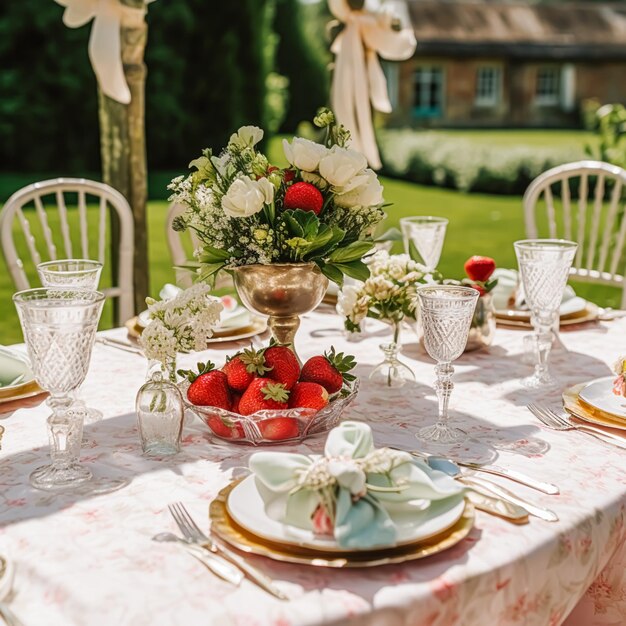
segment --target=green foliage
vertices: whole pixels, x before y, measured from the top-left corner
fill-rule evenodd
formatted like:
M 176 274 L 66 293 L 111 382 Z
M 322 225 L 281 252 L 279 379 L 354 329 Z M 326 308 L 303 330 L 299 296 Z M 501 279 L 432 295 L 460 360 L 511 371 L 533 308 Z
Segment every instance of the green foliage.
M 596 149 L 590 145 L 586 146 L 586 154 L 598 160 L 608 162 L 623 168 L 626 167 L 626 108 L 621 104 L 608 104 L 603 106 L 595 99 L 584 103 L 584 110 L 586 115 L 588 127 L 595 131 L 599 139 L 599 143 Z
M 380 130 L 379 137 L 384 173 L 418 183 L 456 189 L 463 191 L 480 192 L 499 194 L 522 194 L 533 179 L 548 168 L 584 157 L 582 146 L 575 151 L 569 146 L 549 146 L 498 144 L 473 139 L 469 136 L 460 138 L 435 132 L 406 130 Z M 490 134 L 486 132 L 482 138 L 487 140 Z

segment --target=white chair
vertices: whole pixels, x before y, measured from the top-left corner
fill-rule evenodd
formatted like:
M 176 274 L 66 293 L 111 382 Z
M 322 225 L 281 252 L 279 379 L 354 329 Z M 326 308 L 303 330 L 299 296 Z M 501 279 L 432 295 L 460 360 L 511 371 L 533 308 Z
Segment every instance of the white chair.
M 571 272 L 580 281 L 614 286 L 622 289 L 621 308 L 626 308 L 626 282 L 624 276 L 624 245 L 626 241 L 626 221 L 624 213 L 624 194 L 626 186 L 626 170 L 614 165 L 597 161 L 580 161 L 555 167 L 538 176 L 528 187 L 523 198 L 526 233 L 528 238 L 546 237 L 571 239 L 579 244 Z M 573 198 L 572 184 L 577 186 L 578 191 Z
M 174 266 L 183 266 L 189 261 L 190 255 L 196 249 L 201 246 L 201 241 L 192 229 L 182 232 L 175 231 L 172 226 L 175 218 L 180 215 L 186 210 L 185 206 L 175 202 L 170 204 L 166 219 L 166 235 L 172 261 Z M 195 277 L 194 271 L 182 269 L 176 269 L 176 284 L 181 287 L 186 288 L 192 285 Z M 217 278 L 214 288 L 219 289 L 232 286 L 232 279 L 222 271 Z M 185 241 L 184 237 L 188 238 L 188 250 L 185 249 Z
M 32 262 L 29 273 L 34 278 L 36 274 L 35 266 L 44 260 L 54 260 L 62 258 L 77 258 L 94 259 L 104 264 L 107 259 L 106 236 L 109 220 L 109 209 L 116 212 L 120 227 L 117 277 L 111 277 L 113 286 L 101 290 L 109 297 L 118 298 L 118 323 L 122 323 L 134 316 L 133 270 L 134 222 L 131 208 L 121 193 L 106 184 L 84 179 L 59 178 L 32 184 L 17 191 L 8 199 L 0 213 L 0 237 L 3 253 L 11 276 L 18 290 L 27 289 L 31 286 L 24 262 L 20 256 L 17 243 L 23 253 L 29 254 Z M 77 194 L 76 210 L 66 202 L 66 194 Z M 88 211 L 98 211 L 97 224 L 94 234 L 94 221 L 88 219 Z M 20 229 L 25 243 L 19 242 Z M 34 210 L 24 210 L 31 204 Z M 97 204 L 98 208 L 90 207 L 89 204 Z

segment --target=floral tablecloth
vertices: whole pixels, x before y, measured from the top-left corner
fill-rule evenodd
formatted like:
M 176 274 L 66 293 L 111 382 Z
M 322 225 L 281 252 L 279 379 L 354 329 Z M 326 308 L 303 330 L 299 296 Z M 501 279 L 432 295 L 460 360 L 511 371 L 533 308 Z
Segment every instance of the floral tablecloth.
M 455 417 L 483 445 L 498 452 L 498 463 L 559 484 L 562 495 L 549 497 L 517 485 L 513 489 L 558 513 L 562 521 L 550 524 L 532 517 L 529 525 L 517 526 L 479 512 L 472 533 L 452 550 L 422 561 L 373 569 L 342 571 L 281 564 L 257 557 L 253 561 L 271 575 L 292 598 L 288 603 L 276 600 L 246 581 L 237 589 L 217 579 L 175 545 L 150 541 L 157 532 L 175 529 L 166 505 L 180 499 L 199 521 L 206 523 L 208 503 L 246 461 L 251 449 L 210 441 L 205 426 L 197 420 L 185 425 L 183 452 L 165 461 L 141 456 L 133 406 L 136 392 L 144 379 L 147 365 L 142 357 L 97 344 L 81 397 L 104 413 L 103 421 L 85 427 L 89 445 L 83 449 L 83 459 L 98 477 L 129 479 L 129 486 L 107 495 L 48 494 L 29 487 L 28 474 L 48 459 L 45 404 L 0 415 L 0 422 L 6 429 L 0 454 L 0 551 L 15 560 L 16 574 L 12 607 L 27 626 L 144 625 L 286 626 L 355 622 L 373 626 L 596 625 L 623 626 L 626 622 L 626 453 L 578 433 L 544 431 L 524 406 L 531 400 L 558 403 L 558 392 L 539 398 L 520 388 L 519 379 L 530 370 L 521 360 L 523 332 L 499 329 L 491 351 L 466 354 L 458 361 L 451 407 Z M 361 392 L 344 417 L 372 422 L 377 444 L 415 447 L 415 429 L 434 419 L 433 364 L 408 335 L 403 357 L 416 372 L 418 385 L 391 392 L 370 387 L 365 377 L 381 356 L 377 346 L 386 331 L 371 325 L 372 334 L 360 342 L 348 343 L 341 332 L 339 317 L 320 311 L 305 318 L 298 337 L 300 356 L 307 358 L 329 344 L 358 356 Z M 622 347 L 626 321 L 580 326 L 564 332 L 552 358 L 554 371 L 563 386 L 606 375 Z M 213 348 L 205 355 L 220 362 L 232 344 Z M 319 451 L 323 437 L 293 449 Z M 120 328 L 106 334 L 125 337 Z

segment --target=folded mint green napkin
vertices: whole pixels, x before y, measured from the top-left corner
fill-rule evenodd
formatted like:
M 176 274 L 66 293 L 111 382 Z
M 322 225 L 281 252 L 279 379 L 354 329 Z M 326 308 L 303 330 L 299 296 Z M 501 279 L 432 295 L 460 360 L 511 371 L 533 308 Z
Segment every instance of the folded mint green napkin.
M 463 487 L 447 475 L 432 468 L 407 453 L 386 448 L 375 449 L 371 429 L 367 424 L 347 421 L 329 432 L 323 457 L 279 452 L 260 452 L 252 455 L 249 466 L 255 477 L 256 486 L 265 504 L 266 514 L 272 519 L 307 530 L 319 531 L 320 525 L 313 520 L 319 517 L 321 507 L 331 524 L 334 537 L 340 546 L 348 548 L 364 548 L 393 544 L 397 537 L 397 529 L 393 519 L 394 513 L 422 512 L 431 502 L 457 496 L 463 491 Z

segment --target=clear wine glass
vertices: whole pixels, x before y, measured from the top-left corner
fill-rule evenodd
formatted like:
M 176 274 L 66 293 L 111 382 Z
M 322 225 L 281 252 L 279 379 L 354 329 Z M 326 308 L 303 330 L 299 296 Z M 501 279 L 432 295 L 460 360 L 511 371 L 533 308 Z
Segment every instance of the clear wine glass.
M 434 272 L 439 262 L 446 233 L 448 223 L 448 219 L 432 216 L 413 216 L 399 219 L 403 236 L 405 252 L 408 254 L 410 250 L 410 243 L 412 242 L 422 259 L 424 265 L 428 272 Z
M 63 259 L 39 263 L 37 269 L 41 282 L 44 287 L 67 287 L 94 290 L 98 289 L 99 281 L 103 266 L 103 264 L 97 261 L 86 259 Z
M 74 289 L 80 289 L 97 290 L 101 273 L 104 265 L 98 261 L 87 259 L 62 259 L 39 263 L 37 269 L 43 287 L 68 287 Z M 102 412 L 92 407 L 87 407 L 85 423 L 90 424 L 98 421 L 103 418 Z M 77 402 L 83 402 L 76 397 Z
M 556 383 L 549 371 L 548 360 L 553 340 L 553 328 L 558 318 L 559 310 L 570 269 L 578 246 L 572 241 L 552 239 L 530 239 L 517 241 L 514 245 L 527 304 L 531 311 L 531 322 L 534 330 L 535 358 L 535 369 L 534 374 L 522 381 L 525 386 L 531 388 L 548 388 Z
M 13 297 L 22 328 L 35 379 L 42 389 L 50 393 L 47 403 L 53 412 L 48 422 L 51 445 L 52 464 L 38 468 L 30 476 L 31 484 L 36 488 L 48 490 L 64 488 L 85 482 L 91 478 L 91 472 L 79 463 L 79 453 L 85 409 L 79 406 L 73 407 L 74 400 L 72 395 L 85 379 L 88 370 L 97 328 L 105 298 L 104 294 L 96 291 L 64 288 L 37 288 L 16 293 Z
M 420 307 L 420 313 L 423 327 L 425 348 L 428 353 L 437 363 L 435 370 L 437 377 L 435 388 L 438 400 L 438 419 L 436 424 L 422 428 L 417 432 L 417 438 L 439 444 L 455 443 L 467 435 L 460 429 L 450 427 L 448 423 L 448 405 L 453 386 L 451 379 L 454 369 L 451 363 L 461 355 L 466 345 L 471 323 L 479 294 L 475 288 L 450 285 L 423 286 L 417 290 Z

